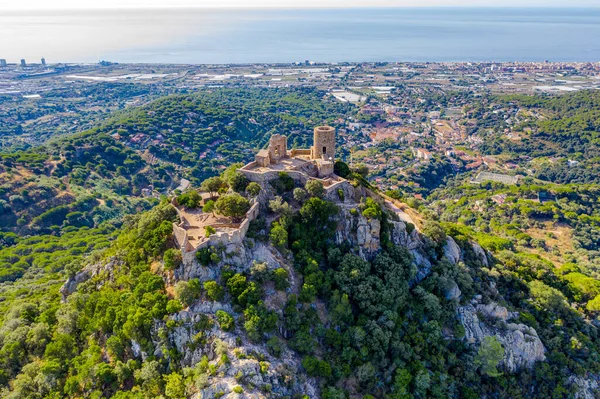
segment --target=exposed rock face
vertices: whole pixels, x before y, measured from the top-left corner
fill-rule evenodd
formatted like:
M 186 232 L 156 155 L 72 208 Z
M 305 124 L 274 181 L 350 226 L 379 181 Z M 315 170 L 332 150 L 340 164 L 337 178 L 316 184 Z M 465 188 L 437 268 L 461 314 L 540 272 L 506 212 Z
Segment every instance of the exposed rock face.
M 406 223 L 402 221 L 391 221 L 392 226 L 391 233 L 391 239 L 394 244 L 407 247 L 410 251 L 418 248 L 422 243 L 422 242 L 416 229 L 413 229 L 410 234 L 408 232 L 406 228 Z
M 340 204 L 340 212 L 337 218 L 338 224 L 335 237 L 336 244 L 340 245 L 345 242 L 349 242 L 351 246 L 357 246 L 359 249 L 359 255 L 366 259 L 372 258 L 381 248 L 380 244 L 381 224 L 378 219 L 368 219 L 363 216 L 358 208 L 358 204 L 354 203 L 355 206 Z
M 479 258 L 482 264 L 486 267 L 490 266 L 489 265 L 486 253 L 480 245 L 474 242 L 473 241 L 472 246 L 472 247 L 475 253 Z
M 495 336 L 505 349 L 505 354 L 501 364 L 509 372 L 515 372 L 524 368 L 531 368 L 536 362 L 545 360 L 545 349 L 535 330 L 528 326 L 522 324 L 508 323 L 510 319 L 514 318 L 515 314 L 509 313 L 507 309 L 494 303 L 486 305 L 478 304 L 463 306 L 458 308 L 459 318 L 465 329 L 465 338 L 469 343 L 479 344 L 485 336 Z M 482 315 L 485 320 L 480 320 L 478 314 Z
M 87 266 L 73 277 L 69 277 L 67 280 L 59 290 L 63 302 L 66 301 L 67 297 L 77 290 L 78 285 L 103 272 L 109 272 L 113 270 L 113 268 L 118 266 L 122 263 L 114 259 L 104 264 L 93 264 Z
M 225 264 L 231 267 L 235 270 L 242 271 L 249 269 L 254 261 L 267 263 L 272 269 L 287 261 L 282 256 L 280 252 L 273 247 L 257 241 L 251 240 L 253 245 L 238 245 L 230 247 L 226 247 L 224 251 L 226 255 L 218 265 L 203 266 L 193 257 L 189 259 L 184 259 L 182 266 L 174 272 L 176 280 L 188 280 L 191 278 L 197 278 L 201 281 L 212 280 L 217 279 L 220 274 L 220 270 Z
M 600 375 L 594 374 L 589 374 L 586 376 L 572 376 L 569 378 L 569 382 L 571 385 L 574 399 L 597 399 L 600 392 Z
M 363 217 L 359 217 L 356 237 L 357 245 L 362 249 L 368 253 L 374 253 L 380 249 L 380 236 L 381 224 L 378 219 L 371 219 L 369 220 Z
M 448 236 L 446 239 L 446 243 L 444 247 L 444 254 L 448 260 L 452 263 L 456 265 L 461 260 L 462 256 L 461 250 L 457 243 L 452 238 Z
M 445 290 L 444 294 L 446 299 L 450 301 L 453 300 L 457 300 L 461 298 L 462 293 L 457 284 L 453 281 L 452 280 L 452 284 L 449 288 Z
M 243 397 L 252 398 L 264 398 L 267 391 L 276 397 L 294 396 L 298 394 L 307 394 L 311 397 L 316 397 L 317 387 L 316 382 L 301 372 L 301 357 L 289 350 L 285 349 L 278 359 L 268 353 L 264 345 L 256 345 L 248 341 L 244 334 L 237 331 L 229 332 L 222 331 L 215 322 L 210 329 L 202 331 L 200 341 L 196 338 L 199 333 L 196 329 L 201 318 L 207 316 L 214 320 L 214 313 L 219 310 L 223 310 L 237 317 L 230 305 L 218 303 L 197 303 L 186 311 L 182 311 L 170 318 L 178 322 L 176 327 L 168 330 L 167 342 L 185 356 L 179 361 L 183 367 L 196 365 L 204 355 L 211 361 L 218 361 L 222 353 L 226 353 L 231 362 L 220 363 L 217 374 L 207 379 L 205 387 L 192 398 L 212 398 L 220 396 L 235 398 Z M 168 343 L 161 340 L 159 331 L 163 328 L 165 323 L 161 321 L 155 324 L 153 334 L 157 351 L 153 354 L 160 357 L 165 356 L 161 349 Z M 247 390 L 240 396 L 232 389 L 241 385 Z M 264 359 L 262 364 L 256 357 Z

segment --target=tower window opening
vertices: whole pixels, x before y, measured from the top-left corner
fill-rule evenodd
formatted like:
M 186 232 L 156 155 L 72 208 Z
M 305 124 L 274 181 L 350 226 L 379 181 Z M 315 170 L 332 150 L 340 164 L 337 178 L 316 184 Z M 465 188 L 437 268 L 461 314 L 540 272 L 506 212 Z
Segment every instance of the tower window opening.
M 323 147 L 322 153 L 323 152 L 325 155 L 327 153 L 326 148 L 327 147 Z

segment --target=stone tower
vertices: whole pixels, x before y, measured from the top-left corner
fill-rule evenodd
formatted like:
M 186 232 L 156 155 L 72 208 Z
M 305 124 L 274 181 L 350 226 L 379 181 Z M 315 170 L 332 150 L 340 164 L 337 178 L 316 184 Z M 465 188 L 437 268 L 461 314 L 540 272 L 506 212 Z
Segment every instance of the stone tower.
M 319 126 L 314 129 L 314 139 L 313 146 L 311 150 L 311 158 L 335 161 L 335 137 L 336 133 L 334 128 L 330 126 Z

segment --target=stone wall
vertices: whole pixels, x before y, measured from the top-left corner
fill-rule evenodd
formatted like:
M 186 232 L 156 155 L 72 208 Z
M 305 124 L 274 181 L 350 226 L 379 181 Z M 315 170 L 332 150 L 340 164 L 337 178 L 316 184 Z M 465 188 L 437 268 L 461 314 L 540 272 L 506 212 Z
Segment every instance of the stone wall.
M 257 166 L 256 162 L 252 162 L 247 165 L 237 170 L 241 173 L 244 174 L 249 181 L 260 183 L 267 183 L 278 178 L 280 173 L 283 172 L 287 174 L 302 185 L 305 185 L 308 180 L 320 180 L 324 187 L 329 187 L 338 183 L 330 180 L 316 178 L 308 176 L 304 172 L 291 170 L 282 171 L 276 170 L 270 170 L 261 172 L 250 170 Z
M 311 156 L 312 150 L 310 149 L 291 149 L 290 152 L 290 157 L 303 156 Z
M 247 213 L 245 218 L 238 228 L 231 232 L 218 232 L 209 236 L 206 240 L 201 243 L 195 248 L 187 248 L 181 247 L 184 259 L 184 261 L 190 261 L 194 259 L 197 251 L 203 248 L 215 246 L 221 246 L 240 245 L 244 240 L 250 224 L 250 222 L 258 217 L 260 210 L 260 204 L 256 201 Z M 187 231 L 186 233 L 186 240 L 187 238 Z
M 175 223 L 173 223 L 173 234 L 176 242 L 179 248 L 183 250 L 188 251 L 192 249 L 191 246 L 188 241 L 188 235 L 186 230 Z

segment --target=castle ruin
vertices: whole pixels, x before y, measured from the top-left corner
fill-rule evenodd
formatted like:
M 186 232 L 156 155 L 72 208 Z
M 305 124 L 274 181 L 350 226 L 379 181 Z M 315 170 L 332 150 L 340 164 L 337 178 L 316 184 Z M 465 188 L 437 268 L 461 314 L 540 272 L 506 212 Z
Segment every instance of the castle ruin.
M 299 172 L 304 174 L 308 177 L 323 179 L 330 178 L 334 174 L 335 151 L 335 140 L 336 132 L 334 128 L 330 126 L 319 126 L 314 129 L 313 146 L 308 149 L 287 149 L 287 137 L 283 135 L 277 134 L 273 135 L 270 139 L 268 147 L 259 151 L 256 156 L 254 161 L 239 170 L 251 180 L 257 180 L 257 174 L 262 174 L 262 178 L 267 172 L 274 171 Z

